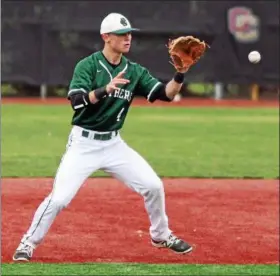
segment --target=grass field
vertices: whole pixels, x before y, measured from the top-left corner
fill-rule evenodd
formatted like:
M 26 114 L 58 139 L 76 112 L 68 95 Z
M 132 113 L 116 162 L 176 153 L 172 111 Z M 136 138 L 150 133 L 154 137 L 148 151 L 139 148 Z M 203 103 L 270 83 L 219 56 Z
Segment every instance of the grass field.
M 4 264 L 2 268 L 2 275 L 203 275 L 207 276 L 225 275 L 229 276 L 234 275 L 238 276 L 241 275 L 279 275 L 278 271 L 279 267 L 275 265 L 180 265 L 178 264 L 174 265 L 126 264 L 71 264 L 73 265 L 65 264 L 15 264 L 17 265 Z
M 265 109 L 193 108 L 133 107 L 130 112 L 122 132 L 123 138 L 134 148 L 144 156 L 161 176 L 172 177 L 181 177 L 274 178 L 279 177 L 279 109 Z M 71 109 L 67 106 L 38 106 L 2 105 L 2 139 L 1 143 L 2 155 L 1 173 L 3 177 L 37 177 L 48 176 L 53 177 L 65 148 L 68 134 L 70 130 Z M 21 265 L 17 264 L 2 264 L 2 275 L 279 275 L 278 265 L 162 265 L 128 264 L 47 264 L 29 263 Z M 101 172 L 96 172 L 96 176 L 105 175 Z
M 134 148 L 144 156 L 161 176 L 180 177 L 231 177 L 274 178 L 279 177 L 279 109 L 229 109 L 225 108 L 213 109 L 185 108 L 135 107 L 130 110 L 125 126 L 122 131 L 123 138 Z M 2 177 L 49 176 L 53 177 L 64 151 L 70 129 L 71 109 L 67 106 L 37 106 L 3 105 L 2 110 Z M 94 175 L 104 175 L 98 172 Z

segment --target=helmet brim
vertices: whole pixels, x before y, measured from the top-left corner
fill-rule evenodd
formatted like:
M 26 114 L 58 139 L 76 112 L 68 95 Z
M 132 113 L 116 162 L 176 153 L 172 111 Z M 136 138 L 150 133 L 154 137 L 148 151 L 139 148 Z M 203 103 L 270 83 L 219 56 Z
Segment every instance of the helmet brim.
M 124 34 L 134 31 L 140 31 L 140 29 L 134 28 L 125 28 L 127 29 L 123 29 L 111 32 L 113 34 Z

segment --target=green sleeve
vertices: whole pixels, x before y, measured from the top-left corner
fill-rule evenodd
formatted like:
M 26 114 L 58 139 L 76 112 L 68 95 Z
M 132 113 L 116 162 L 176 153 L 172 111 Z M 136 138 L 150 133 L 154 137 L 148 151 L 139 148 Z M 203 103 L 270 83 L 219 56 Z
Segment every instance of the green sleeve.
M 72 93 L 80 91 L 83 92 L 88 93 L 92 90 L 93 86 L 94 74 L 93 65 L 89 58 L 89 57 L 86 58 L 81 60 L 76 64 L 73 75 L 72 80 L 71 80 L 69 89 L 68 96 Z
M 159 80 L 152 76 L 149 71 L 145 68 L 144 67 L 138 84 L 137 93 L 138 94 L 145 97 L 148 101 L 152 94 L 153 92 L 154 94 L 157 90 L 162 84 Z

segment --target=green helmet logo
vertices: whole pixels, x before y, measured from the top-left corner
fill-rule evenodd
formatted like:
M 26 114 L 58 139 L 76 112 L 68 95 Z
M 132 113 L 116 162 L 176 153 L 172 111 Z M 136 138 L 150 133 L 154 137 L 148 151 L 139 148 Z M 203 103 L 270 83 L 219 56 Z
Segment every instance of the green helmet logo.
M 125 18 L 121 18 L 120 22 L 123 26 L 127 26 L 128 24 Z

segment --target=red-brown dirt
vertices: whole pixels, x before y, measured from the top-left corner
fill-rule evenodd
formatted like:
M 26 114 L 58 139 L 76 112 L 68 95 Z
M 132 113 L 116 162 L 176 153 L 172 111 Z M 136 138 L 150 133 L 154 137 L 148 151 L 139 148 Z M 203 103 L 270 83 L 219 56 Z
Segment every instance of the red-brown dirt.
M 279 101 L 270 101 L 262 100 L 258 101 L 244 100 L 234 100 L 236 99 L 228 100 L 221 100 L 217 101 L 213 99 L 183 99 L 178 102 L 166 103 L 168 102 L 157 101 L 152 104 L 147 102 L 147 100 L 143 98 L 138 98 L 133 100 L 133 106 L 144 106 L 142 105 L 149 106 L 172 106 L 205 107 L 279 107 Z M 43 104 L 58 105 L 65 104 L 69 104 L 69 101 L 65 98 L 52 98 L 42 99 L 38 98 L 3 98 L 2 101 L 3 104 L 36 104 L 34 105 Z
M 237 264 L 278 263 L 279 257 L 279 180 L 189 179 L 164 179 L 167 209 L 171 228 L 178 236 L 183 237 L 194 246 L 194 251 L 190 255 L 179 256 L 166 249 L 155 249 L 150 244 L 148 229 L 149 225 L 148 218 L 143 206 L 143 201 L 141 197 L 116 180 L 109 178 L 92 178 L 87 180 L 69 206 L 60 213 L 43 242 L 35 251 L 34 262 L 130 262 L 157 263 L 196 263 Z M 27 229 L 38 205 L 51 190 L 52 186 L 52 179 L 4 179 L 2 181 L 2 262 L 11 262 L 11 257 L 23 234 Z

